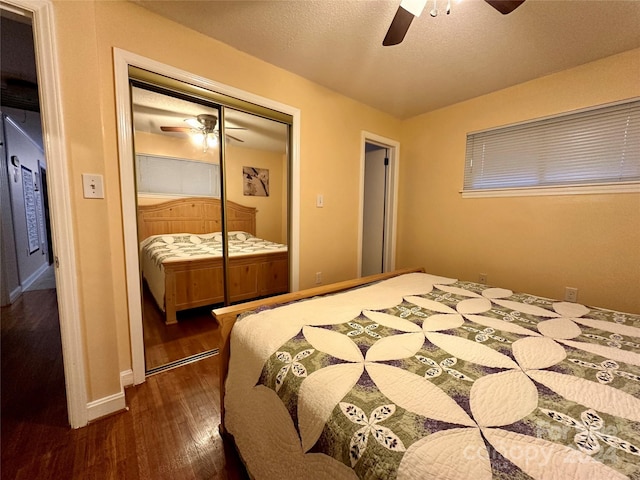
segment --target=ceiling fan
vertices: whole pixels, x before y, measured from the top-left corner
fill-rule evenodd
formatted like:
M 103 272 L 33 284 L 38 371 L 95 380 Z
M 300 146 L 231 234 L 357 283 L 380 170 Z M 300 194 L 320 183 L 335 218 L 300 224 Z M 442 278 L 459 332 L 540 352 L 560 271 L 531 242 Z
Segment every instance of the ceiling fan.
M 428 0 L 402 0 L 383 41 L 383 46 L 387 46 L 396 45 L 402 42 L 413 19 L 421 14 Z M 486 0 L 484 1 L 504 15 L 509 14 L 523 3 L 526 0 Z M 437 0 L 433 0 L 434 6 L 430 12 L 431 16 L 436 16 L 438 12 L 436 5 Z M 450 14 L 450 0 L 447 3 L 446 13 Z
M 162 132 L 175 132 L 188 133 L 194 135 L 195 141 L 202 143 L 204 153 L 208 148 L 216 145 L 219 137 L 219 131 L 216 127 L 218 118 L 214 115 L 208 114 L 201 114 L 194 117 L 184 119 L 188 126 L 160 126 Z M 230 138 L 243 144 L 244 140 L 225 133 L 226 138 Z M 231 129 L 242 130 L 247 130 L 242 127 L 225 127 L 225 130 Z

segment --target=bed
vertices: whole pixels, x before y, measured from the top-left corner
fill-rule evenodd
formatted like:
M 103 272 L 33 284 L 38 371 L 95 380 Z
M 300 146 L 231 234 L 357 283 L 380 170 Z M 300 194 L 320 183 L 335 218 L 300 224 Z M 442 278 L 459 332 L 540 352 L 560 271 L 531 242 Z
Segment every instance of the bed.
M 532 479 L 640 479 L 640 315 L 584 306 L 424 273 L 419 269 L 396 272 L 214 310 L 221 332 L 221 430 L 232 437 L 252 477 L 259 479 Z
M 224 302 L 223 263 L 221 253 L 221 212 L 219 199 L 202 197 L 180 199 L 147 206 L 138 206 L 138 232 L 141 239 L 141 261 L 142 275 L 159 307 L 165 314 L 165 324 L 177 323 L 177 311 Z M 256 209 L 227 201 L 227 227 L 229 234 L 229 297 L 231 303 L 287 292 L 289 287 L 288 251 L 286 246 L 255 237 L 256 229 Z M 176 248 L 174 254 L 168 255 L 168 250 Z

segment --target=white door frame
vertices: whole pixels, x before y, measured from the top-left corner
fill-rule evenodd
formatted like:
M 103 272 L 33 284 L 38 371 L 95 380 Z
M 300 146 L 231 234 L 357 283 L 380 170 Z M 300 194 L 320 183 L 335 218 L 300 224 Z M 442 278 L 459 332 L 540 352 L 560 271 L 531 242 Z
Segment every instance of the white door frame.
M 357 267 L 358 277 L 362 276 L 362 246 L 364 231 L 364 192 L 366 143 L 376 144 L 389 150 L 389 179 L 387 183 L 386 200 L 388 214 L 385 220 L 384 230 L 385 234 L 384 272 L 395 270 L 396 254 L 397 201 L 398 196 L 399 162 L 400 143 L 394 140 L 362 130 L 361 140 L 360 179 L 359 212 L 358 249 Z
M 292 135 L 290 202 L 290 241 L 289 250 L 291 291 L 297 291 L 299 287 L 299 229 L 300 167 L 299 163 L 300 151 L 300 110 L 296 108 L 229 86 L 190 73 L 139 55 L 114 47 L 114 59 L 119 158 L 127 288 L 133 379 L 134 384 L 139 384 L 145 381 L 144 348 L 142 325 L 142 316 L 137 227 L 136 194 L 134 172 L 134 148 L 132 134 L 133 130 L 128 67 L 132 66 L 140 68 L 181 81 L 256 104 L 293 116 Z
M 2 0 L 1 7 L 18 14 L 30 13 L 32 17 L 36 65 L 38 79 L 43 137 L 43 145 L 47 162 L 52 239 L 55 257 L 57 295 L 69 423 L 73 429 L 86 425 L 88 420 L 84 349 L 79 306 L 73 219 L 71 205 L 72 190 L 69 183 L 69 159 L 66 147 L 60 83 L 57 41 L 52 3 L 48 0 Z

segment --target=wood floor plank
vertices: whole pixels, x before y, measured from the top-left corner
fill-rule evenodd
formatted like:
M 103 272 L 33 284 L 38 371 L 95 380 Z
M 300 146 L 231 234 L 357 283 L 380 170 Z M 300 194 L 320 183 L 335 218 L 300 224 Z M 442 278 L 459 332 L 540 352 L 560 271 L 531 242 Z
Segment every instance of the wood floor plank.
M 222 439 L 218 432 L 219 418 L 218 358 L 214 356 L 148 377 L 146 383 L 125 389 L 128 411 L 98 420 L 81 429 L 73 430 L 68 426 L 55 289 L 24 292 L 14 305 L 1 309 L 2 400 L 1 461 L 2 478 L 22 480 L 73 479 L 180 480 L 247 480 L 248 476 L 233 446 Z

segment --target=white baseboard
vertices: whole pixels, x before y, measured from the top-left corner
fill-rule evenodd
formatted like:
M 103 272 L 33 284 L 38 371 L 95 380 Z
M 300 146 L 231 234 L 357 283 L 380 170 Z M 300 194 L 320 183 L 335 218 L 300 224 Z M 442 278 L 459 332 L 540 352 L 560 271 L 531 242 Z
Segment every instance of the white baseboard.
M 124 390 L 124 388 L 129 386 L 134 385 L 134 377 L 132 369 L 130 369 L 120 372 L 120 380 L 121 386 Z
M 90 421 L 127 409 L 124 388 L 134 384 L 133 370 L 130 369 L 120 372 L 121 392 L 87 403 L 87 419 Z
M 89 422 L 94 420 L 126 409 L 126 404 L 124 391 L 87 403 L 87 419 Z
M 9 295 L 9 300 L 10 304 L 13 304 L 19 298 L 23 291 L 21 286 L 17 286 Z
M 44 263 L 33 273 L 27 278 L 23 281 L 21 281 L 21 287 L 24 292 L 48 269 L 49 265 L 46 263 Z

